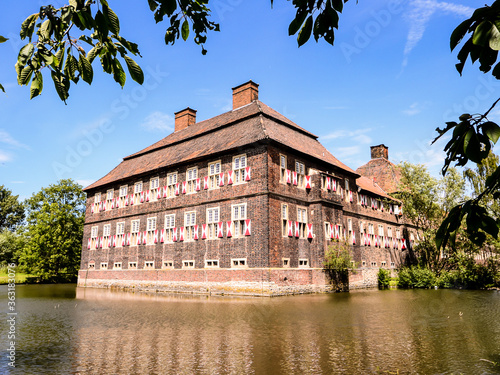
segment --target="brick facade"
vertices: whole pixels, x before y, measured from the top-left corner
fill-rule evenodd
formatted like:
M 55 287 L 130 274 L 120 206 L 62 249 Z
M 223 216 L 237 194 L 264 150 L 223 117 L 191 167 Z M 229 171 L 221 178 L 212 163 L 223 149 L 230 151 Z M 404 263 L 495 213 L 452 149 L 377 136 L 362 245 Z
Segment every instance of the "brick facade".
M 183 111 L 174 133 L 149 148 L 128 157 L 108 175 L 86 188 L 87 201 L 79 285 L 90 287 L 112 287 L 163 290 L 172 292 L 227 293 L 259 295 L 273 295 L 325 291 L 331 288 L 322 269 L 325 252 L 334 237 L 350 242 L 360 272 L 352 276 L 352 286 L 372 286 L 379 267 L 395 268 L 399 265 L 405 253 L 401 248 L 410 245 L 408 237 L 403 244 L 404 224 L 400 222 L 399 203 L 380 189 L 373 188 L 354 171 L 340 162 L 317 142 L 316 137 L 258 101 L 258 85 L 250 82 L 233 89 L 234 111 L 200 123 L 194 123 L 196 111 L 189 109 Z M 393 232 L 389 249 L 385 246 L 390 227 Z M 365 246 L 364 239 L 368 235 L 371 244 Z M 402 238 L 395 242 L 396 230 Z M 376 242 L 379 231 L 383 238 Z M 173 155 L 164 161 L 169 152 Z

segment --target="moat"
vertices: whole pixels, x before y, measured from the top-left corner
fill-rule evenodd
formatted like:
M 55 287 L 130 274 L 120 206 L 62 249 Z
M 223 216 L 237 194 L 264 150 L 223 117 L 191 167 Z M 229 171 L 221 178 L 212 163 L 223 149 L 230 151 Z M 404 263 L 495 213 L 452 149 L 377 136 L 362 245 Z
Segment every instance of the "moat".
M 147 294 L 78 288 L 74 285 L 16 285 L 16 369 L 8 367 L 7 286 L 0 287 L 0 304 L 3 317 L 0 324 L 2 354 L 0 358 L 0 373 L 19 374 L 315 374 L 368 374 L 372 373 L 453 374 L 500 374 L 500 293 L 495 291 L 421 290 L 362 290 L 339 294 L 307 295 L 273 298 L 212 297 L 203 296 Z

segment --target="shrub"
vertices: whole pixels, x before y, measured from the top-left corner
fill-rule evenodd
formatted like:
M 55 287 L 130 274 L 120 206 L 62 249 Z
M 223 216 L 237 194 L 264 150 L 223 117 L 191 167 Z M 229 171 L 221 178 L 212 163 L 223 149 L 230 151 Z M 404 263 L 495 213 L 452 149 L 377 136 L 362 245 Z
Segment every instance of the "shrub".
M 349 291 L 349 271 L 352 271 L 354 267 L 353 260 L 350 252 L 350 248 L 349 244 L 341 242 L 333 242 L 328 248 L 325 254 L 325 260 L 323 264 L 325 272 L 328 274 L 331 283 L 337 291 Z
M 398 287 L 403 288 L 430 288 L 436 285 L 436 277 L 432 270 L 427 268 L 415 267 L 405 267 L 399 270 L 398 279 Z
M 388 288 L 390 283 L 391 278 L 390 275 L 390 271 L 386 269 L 382 268 L 380 268 L 378 272 L 378 284 L 379 288 Z

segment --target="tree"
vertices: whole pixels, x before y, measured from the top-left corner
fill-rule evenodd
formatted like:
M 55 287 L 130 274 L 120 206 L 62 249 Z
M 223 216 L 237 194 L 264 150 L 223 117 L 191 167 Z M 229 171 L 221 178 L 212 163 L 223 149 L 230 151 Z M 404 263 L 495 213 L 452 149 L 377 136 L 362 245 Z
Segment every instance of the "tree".
M 12 191 L 7 188 L 3 185 L 0 185 L 0 231 L 5 229 L 13 231 L 24 219 L 24 208 L 22 204 L 18 200 L 18 196 L 12 195 Z
M 28 272 L 36 276 L 42 281 L 70 281 L 75 279 L 80 265 L 81 242 L 83 235 L 85 204 L 86 198 L 81 186 L 69 179 L 60 181 L 56 184 L 43 189 L 26 200 L 27 218 L 27 223 L 25 231 L 26 241 L 25 247 L 19 258 L 21 265 L 25 267 Z
M 16 233 L 6 230 L 0 231 L 0 266 L 6 266 L 10 263 L 18 264 L 18 257 L 24 246 L 24 237 Z
M 349 272 L 354 270 L 354 265 L 350 250 L 350 245 L 346 242 L 336 241 L 332 241 L 325 254 L 325 259 L 323 263 L 323 267 L 328 276 L 333 288 L 337 291 L 349 291 Z

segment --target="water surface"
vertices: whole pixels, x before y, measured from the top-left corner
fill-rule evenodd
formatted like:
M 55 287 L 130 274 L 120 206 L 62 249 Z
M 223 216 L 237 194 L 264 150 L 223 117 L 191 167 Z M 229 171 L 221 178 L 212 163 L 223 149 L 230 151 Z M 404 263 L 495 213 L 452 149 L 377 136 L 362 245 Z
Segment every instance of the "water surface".
M 273 298 L 249 298 L 143 294 L 104 290 L 77 288 L 73 285 L 17 285 L 16 290 L 16 369 L 9 369 L 7 354 L 7 287 L 0 287 L 0 310 L 2 314 L 0 342 L 3 351 L 0 360 L 0 373 L 23 374 L 335 374 L 405 373 L 420 374 L 500 374 L 500 353 L 500 292 L 491 291 L 424 290 L 356 291 L 344 294 L 310 295 Z

